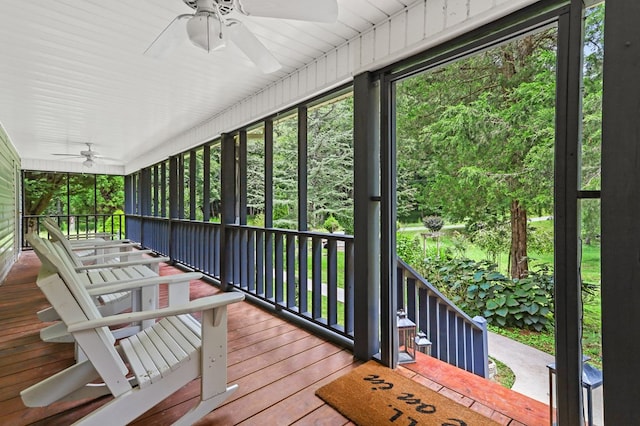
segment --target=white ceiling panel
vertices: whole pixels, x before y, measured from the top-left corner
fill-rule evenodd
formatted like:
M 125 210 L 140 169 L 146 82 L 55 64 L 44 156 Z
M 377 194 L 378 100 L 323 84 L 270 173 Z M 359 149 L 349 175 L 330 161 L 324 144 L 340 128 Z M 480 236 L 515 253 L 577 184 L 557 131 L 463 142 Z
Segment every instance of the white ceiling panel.
M 199 125 L 328 53 L 405 8 L 414 0 L 339 0 L 338 22 L 330 24 L 268 18 L 239 16 L 242 21 L 274 55 L 284 67 L 273 74 L 263 74 L 234 46 L 208 54 L 186 42 L 163 60 L 142 55 L 145 50 L 175 16 L 194 11 L 180 0 L 0 0 L 0 120 L 22 158 L 49 165 L 63 158 L 53 154 L 74 154 L 86 148 L 85 143 L 92 143 L 95 150 L 114 159 L 110 164 L 122 166 L 141 156 L 148 155 L 153 148 Z

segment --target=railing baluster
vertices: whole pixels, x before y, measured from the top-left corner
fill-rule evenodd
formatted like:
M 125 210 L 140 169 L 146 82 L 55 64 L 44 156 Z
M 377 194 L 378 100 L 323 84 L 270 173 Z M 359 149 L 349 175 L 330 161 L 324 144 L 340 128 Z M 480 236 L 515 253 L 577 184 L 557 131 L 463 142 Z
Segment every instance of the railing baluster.
M 466 369 L 465 345 L 464 336 L 464 331 L 465 325 L 462 319 L 454 313 L 456 325 L 456 338 L 457 354 L 457 358 L 456 365 L 461 368 Z
M 264 262 L 265 257 L 264 240 L 264 230 L 256 230 L 256 254 L 255 258 L 256 262 L 256 295 L 264 297 L 265 292 L 264 285 L 264 277 L 265 273 Z
M 353 336 L 354 330 L 354 249 L 352 241 L 345 241 L 344 260 L 344 312 L 345 332 L 349 335 Z
M 248 236 L 247 231 L 244 227 L 239 230 L 239 260 L 238 258 L 239 266 L 239 283 L 240 288 L 244 289 L 248 289 L 249 281 L 249 272 L 247 258 L 248 260 Z
M 334 239 L 329 239 L 328 245 L 327 256 L 327 317 L 328 325 L 333 326 L 337 326 L 337 294 L 338 290 L 337 279 L 337 241 Z
M 265 275 L 264 273 L 265 281 L 265 296 L 268 300 L 272 300 L 274 296 L 273 285 L 274 276 L 273 273 L 273 259 L 274 253 L 273 249 L 274 241 L 274 232 L 270 230 L 265 232 Z
M 417 324 L 417 320 L 416 289 L 416 280 L 411 277 L 406 277 L 406 306 L 405 308 L 408 318 L 412 321 Z
M 275 275 L 275 303 L 278 305 L 282 304 L 284 301 L 283 275 L 284 271 L 283 234 L 280 232 L 276 232 L 274 237 L 275 237 L 274 245 L 275 257 L 275 269 L 274 267 Z
M 299 235 L 298 238 L 298 292 L 298 312 L 302 314 L 307 314 L 309 309 L 308 306 L 308 238 L 304 235 Z
M 286 237 L 286 307 L 293 310 L 297 310 L 296 297 L 296 290 L 297 286 L 296 279 L 296 239 L 294 234 L 287 234 Z
M 322 312 L 322 264 L 323 242 L 322 238 L 318 237 L 313 237 L 312 242 L 312 318 L 315 320 L 319 320 L 323 317 Z

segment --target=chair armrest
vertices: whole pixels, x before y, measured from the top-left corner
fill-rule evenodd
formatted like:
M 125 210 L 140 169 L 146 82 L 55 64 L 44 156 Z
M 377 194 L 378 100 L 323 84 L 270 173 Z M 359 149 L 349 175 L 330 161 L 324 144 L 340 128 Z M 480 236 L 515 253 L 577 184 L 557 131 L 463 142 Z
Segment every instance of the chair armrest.
M 119 314 L 107 317 L 84 321 L 68 325 L 68 331 L 72 333 L 75 332 L 120 324 L 171 316 L 194 313 L 221 307 L 244 300 L 244 294 L 237 292 L 230 292 L 197 299 L 183 305 L 147 311 L 141 311 Z
M 136 250 L 134 251 L 119 252 L 111 253 L 107 253 L 95 255 L 81 256 L 79 260 L 86 261 L 103 259 L 116 258 L 124 256 L 131 256 L 147 254 L 151 254 L 154 252 L 151 250 Z
M 107 263 L 88 265 L 78 266 L 74 267 L 77 272 L 82 272 L 87 270 L 96 269 L 101 269 L 105 268 L 107 269 L 120 268 L 130 266 L 144 265 L 161 263 L 170 261 L 169 257 L 160 257 L 158 258 L 145 258 L 137 260 L 115 263 Z
M 71 244 L 72 249 L 77 251 L 97 249 L 123 248 L 135 248 L 140 246 L 140 244 L 128 241 L 124 242 L 120 242 L 110 240 L 102 242 L 95 241 L 88 243 L 82 241 L 82 244 Z
M 95 296 L 133 290 L 148 286 L 160 284 L 172 284 L 183 283 L 187 280 L 196 280 L 202 277 L 201 273 L 194 272 L 192 273 L 186 273 L 145 278 L 132 279 L 93 284 L 86 287 L 87 291 L 90 296 Z

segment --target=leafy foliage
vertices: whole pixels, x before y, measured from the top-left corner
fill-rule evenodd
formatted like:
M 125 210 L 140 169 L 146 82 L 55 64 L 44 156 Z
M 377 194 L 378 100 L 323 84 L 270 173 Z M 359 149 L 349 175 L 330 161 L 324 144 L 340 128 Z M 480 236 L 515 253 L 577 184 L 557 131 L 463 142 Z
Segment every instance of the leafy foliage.
M 487 261 L 478 262 L 467 259 L 426 259 L 423 274 L 446 295 L 463 310 L 471 315 L 483 315 L 489 323 L 505 327 L 516 327 L 541 331 L 551 324 L 553 309 L 553 279 L 547 268 L 542 267 L 536 271 L 531 271 L 527 277 L 519 279 L 508 278 L 496 270 L 496 265 Z
M 472 223 L 494 223 L 511 214 L 510 226 L 526 226 L 527 209 L 548 210 L 552 205 L 555 75 L 555 31 L 547 30 L 516 40 L 474 56 L 408 79 L 398 85 L 398 172 L 407 174 L 398 179 L 398 200 L 404 202 L 403 194 L 413 194 L 421 208 L 429 212 L 438 211 L 452 221 L 468 221 Z M 514 277 L 526 273 L 526 230 L 519 231 L 509 233 L 513 263 L 524 270 L 511 270 Z
M 122 176 L 104 175 L 93 175 L 47 172 L 25 172 L 24 176 L 25 208 L 25 215 L 60 215 L 73 214 L 80 215 L 103 214 L 112 214 L 115 210 L 122 209 L 124 205 L 124 180 Z
M 422 261 L 420 242 L 419 242 L 418 238 L 405 233 L 398 233 L 396 236 L 396 252 L 398 257 L 410 265 L 419 265 Z
M 325 220 L 324 224 L 324 228 L 330 232 L 332 233 L 340 229 L 340 225 L 333 215 L 331 215 Z

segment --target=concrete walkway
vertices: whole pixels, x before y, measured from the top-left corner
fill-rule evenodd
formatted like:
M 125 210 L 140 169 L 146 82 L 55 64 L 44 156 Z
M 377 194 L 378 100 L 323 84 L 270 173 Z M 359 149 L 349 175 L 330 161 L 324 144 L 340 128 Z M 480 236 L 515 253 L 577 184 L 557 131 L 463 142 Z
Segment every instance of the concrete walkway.
M 489 348 L 489 355 L 507 365 L 514 373 L 516 378 L 512 390 L 513 390 L 549 405 L 549 374 L 546 366 L 555 361 L 553 356 L 503 336 L 489 332 L 488 342 Z M 603 425 L 602 406 L 602 387 L 593 391 L 594 425 Z M 586 406 L 585 408 L 585 419 L 586 417 Z

